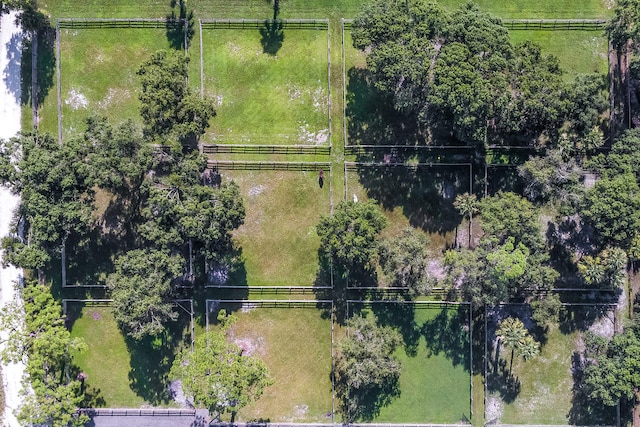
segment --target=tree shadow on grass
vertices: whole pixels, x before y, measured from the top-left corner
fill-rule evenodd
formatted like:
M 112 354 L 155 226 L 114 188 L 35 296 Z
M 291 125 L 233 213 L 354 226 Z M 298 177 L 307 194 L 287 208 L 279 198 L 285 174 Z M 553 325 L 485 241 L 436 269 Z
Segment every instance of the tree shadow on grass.
M 278 17 L 280 9 L 279 0 L 274 0 L 273 5 L 273 19 L 264 21 L 263 27 L 260 28 L 261 42 L 263 49 L 263 53 L 275 56 L 283 45 L 284 38 L 283 25 L 282 21 Z
M 47 18 L 39 12 L 35 13 L 40 16 L 38 19 L 41 23 L 36 31 L 38 44 L 37 49 L 37 96 L 35 101 L 37 106 L 41 105 L 44 100 L 48 95 L 50 90 L 54 83 L 55 67 L 55 29 L 51 27 Z M 22 105 L 28 105 L 32 103 L 32 99 L 34 95 L 32 92 L 32 57 L 34 45 L 33 32 L 26 37 L 22 39 L 22 53 L 20 65 L 20 87 L 21 93 L 20 100 Z
M 404 348 L 407 355 L 411 357 L 416 357 L 421 334 L 420 327 L 415 321 L 416 309 L 416 305 L 410 302 L 392 301 L 371 304 L 371 308 L 376 316 L 379 325 L 392 327 L 398 331 L 402 336 L 404 343 Z
M 348 141 L 348 146 L 359 145 L 424 145 L 425 139 L 419 132 L 415 118 L 399 112 L 394 109 L 392 99 L 374 87 L 371 74 L 368 69 L 350 68 L 347 72 L 346 114 Z
M 165 20 L 166 36 L 172 49 L 179 50 L 186 49 L 195 34 L 194 23 L 194 15 L 192 10 L 188 11 L 187 8 L 186 0 L 171 0 L 170 5 L 171 9 L 171 13 L 167 15 Z M 175 10 L 176 6 L 178 6 L 178 15 Z
M 590 398 L 583 384 L 585 363 L 584 357 L 578 352 L 573 352 L 572 357 L 572 373 L 573 377 L 572 398 L 572 406 L 567 415 L 570 425 L 611 425 L 616 418 L 616 408 L 612 407 L 604 406 L 600 400 Z M 626 422 L 621 425 L 628 425 Z
M 131 390 L 146 401 L 154 405 L 165 405 L 171 402 L 171 398 L 168 388 L 168 375 L 177 352 L 182 348 L 190 346 L 190 336 L 185 331 L 189 323 L 189 316 L 180 311 L 177 321 L 168 325 L 166 332 L 156 338 L 150 337 L 139 340 L 135 340 L 125 335 L 125 340 L 130 356 L 130 365 L 129 378 Z
M 445 357 L 450 360 L 454 366 L 462 365 L 466 371 L 470 371 L 469 332 L 469 312 L 458 307 L 454 309 L 444 306 L 437 316 L 424 322 L 420 330 L 426 341 L 426 345 L 430 355 L 444 353 Z
M 451 232 L 460 224 L 461 216 L 453 205 L 456 195 L 469 191 L 469 169 L 466 165 L 462 171 L 459 166 L 441 166 L 433 168 L 427 166 L 418 168 L 385 166 L 376 167 L 362 166 L 358 168 L 359 181 L 366 191 L 368 197 L 377 200 L 386 210 L 392 210 L 397 207 L 401 207 L 404 215 L 408 219 L 411 226 L 433 233 L 444 234 Z
M 610 326 L 612 334 L 614 327 L 614 315 L 610 306 L 604 305 L 594 305 L 592 306 L 565 306 L 560 315 L 560 322 L 559 329 L 564 334 L 570 334 L 576 331 L 587 331 L 595 323 L 602 320 L 606 322 L 606 326 Z M 610 323 L 603 319 L 608 318 Z

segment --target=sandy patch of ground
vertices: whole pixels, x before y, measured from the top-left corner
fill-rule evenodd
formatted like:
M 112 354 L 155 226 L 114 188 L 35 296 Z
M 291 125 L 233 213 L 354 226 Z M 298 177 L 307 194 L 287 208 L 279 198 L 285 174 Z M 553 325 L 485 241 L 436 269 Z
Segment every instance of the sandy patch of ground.
M 88 101 L 86 97 L 75 88 L 72 88 L 69 92 L 66 100 L 65 98 L 64 104 L 70 106 L 73 110 L 77 110 L 81 108 L 88 108 Z

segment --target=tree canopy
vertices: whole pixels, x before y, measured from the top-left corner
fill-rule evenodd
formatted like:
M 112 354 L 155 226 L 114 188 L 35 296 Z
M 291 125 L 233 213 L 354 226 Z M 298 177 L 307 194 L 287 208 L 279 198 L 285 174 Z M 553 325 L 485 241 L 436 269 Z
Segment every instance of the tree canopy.
M 321 241 L 321 249 L 328 258 L 333 260 L 344 273 L 357 273 L 372 269 L 371 261 L 377 246 L 377 235 L 386 225 L 386 219 L 373 200 L 365 202 L 358 202 L 344 201 L 339 203 L 332 216 L 323 216 L 316 229 Z
M 640 359 L 640 326 L 637 321 L 626 327 L 623 333 L 614 335 L 608 343 L 599 345 L 587 344 L 586 354 L 588 362 L 584 372 L 585 376 L 584 383 L 591 397 L 603 402 L 607 406 L 615 406 L 620 398 L 632 402 L 640 386 L 640 367 L 638 363 Z
M 338 343 L 338 351 L 335 366 L 336 391 L 343 417 L 350 422 L 358 420 L 371 421 L 379 412 L 382 407 L 390 403 L 393 398 L 399 395 L 398 384 L 401 368 L 401 362 L 392 354 L 402 342 L 401 334 L 389 327 L 380 327 L 376 325 L 376 318 L 372 315 L 352 317 L 348 322 L 349 331 L 346 338 Z
M 213 103 L 210 99 L 201 97 L 193 93 L 187 83 L 189 58 L 182 52 L 161 50 L 152 54 L 150 58 L 138 70 L 142 85 L 142 89 L 139 95 L 141 106 L 140 112 L 144 123 L 144 132 L 146 137 L 153 142 L 166 143 L 173 140 L 186 144 L 193 144 L 205 131 L 208 126 L 209 119 L 215 115 Z
M 182 380 L 183 390 L 188 397 L 193 398 L 193 402 L 200 407 L 205 407 L 218 418 L 223 414 L 228 413 L 234 414 L 243 407 L 257 400 L 263 393 L 265 388 L 274 383 L 266 365 L 262 360 L 253 356 L 243 355 L 239 347 L 229 340 L 229 331 L 236 319 L 233 315 L 226 319 L 226 314 L 223 309 L 218 317 L 222 324 L 219 330 L 213 329 L 196 338 L 193 352 L 188 347 L 179 353 L 174 361 L 170 376 Z
M 371 73 L 376 88 L 390 96 L 396 109 L 417 120 L 421 128 L 443 128 L 458 140 L 470 144 L 522 141 L 530 143 L 557 139 L 561 128 L 566 127 L 572 131 L 590 129 L 600 123 L 599 117 L 588 114 L 575 114 L 573 96 L 597 95 L 587 91 L 579 93 L 573 90 L 571 84 L 564 82 L 557 58 L 542 54 L 540 47 L 530 42 L 516 46 L 512 45 L 506 28 L 499 19 L 481 11 L 475 4 L 469 2 L 449 13 L 432 0 L 407 0 L 397 1 L 373 0 L 364 7 L 354 20 L 352 34 L 354 47 L 367 53 L 367 66 Z M 602 111 L 608 107 L 598 102 L 591 103 Z
M 162 333 L 165 329 L 167 322 L 177 319 L 178 315 L 173 302 L 169 299 L 174 296 L 173 280 L 180 276 L 184 272 L 183 262 L 179 257 L 171 256 L 165 252 L 148 250 L 132 250 L 121 256 L 115 262 L 116 271 L 107 277 L 107 283 L 114 301 L 114 316 L 121 328 L 134 339 L 140 339 L 146 336 L 156 336 Z
M 435 280 L 428 274 L 428 259 L 429 255 L 427 249 L 429 242 L 428 237 L 422 233 L 413 229 L 406 229 L 397 237 L 383 240 L 378 251 L 380 265 L 387 279 L 389 286 L 401 288 L 408 290 L 409 294 L 415 296 L 429 294 Z
M 86 350 L 86 345 L 82 339 L 72 337 L 65 325 L 60 305 L 53 297 L 49 287 L 28 281 L 23 289 L 24 310 L 19 304 L 12 303 L 4 307 L 0 317 L 1 328 L 8 333 L 7 346 L 2 355 L 4 360 L 17 361 L 26 361 L 25 382 L 30 385 L 30 390 L 24 390 L 24 399 L 17 412 L 17 419 L 26 425 L 50 425 L 54 427 L 83 427 L 88 420 L 86 415 L 77 413 L 77 408 L 81 407 L 85 397 L 81 382 L 73 373 L 73 360 L 72 353 Z

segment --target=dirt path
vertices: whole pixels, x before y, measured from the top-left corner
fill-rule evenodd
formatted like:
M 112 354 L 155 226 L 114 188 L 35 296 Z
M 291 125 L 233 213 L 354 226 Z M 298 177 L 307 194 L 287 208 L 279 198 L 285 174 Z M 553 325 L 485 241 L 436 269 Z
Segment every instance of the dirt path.
M 15 24 L 15 12 L 7 15 L 2 15 L 0 25 L 0 138 L 7 139 L 13 136 L 21 129 L 21 116 L 20 103 L 21 93 L 20 68 L 22 37 L 20 30 Z M 20 394 L 24 364 L 9 364 L 3 366 L 3 375 L 6 406 L 4 416 L 5 424 L 11 427 L 19 425 L 13 413 L 14 409 L 18 407 L 21 401 Z M 15 299 L 14 283 L 20 278 L 20 271 L 12 267 L 0 268 L 0 307 Z M 20 199 L 3 188 L 0 188 L 0 237 L 7 235 L 12 213 Z

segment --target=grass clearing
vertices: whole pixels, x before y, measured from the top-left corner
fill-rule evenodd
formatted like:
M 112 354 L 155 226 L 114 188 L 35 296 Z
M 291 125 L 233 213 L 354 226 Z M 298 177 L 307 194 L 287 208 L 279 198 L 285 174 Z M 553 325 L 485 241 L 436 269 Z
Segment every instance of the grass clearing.
M 578 306 L 568 308 L 560 323 L 552 326 L 546 332 L 536 327 L 531 318 L 529 310 L 519 305 L 507 305 L 500 308 L 499 314 L 489 318 L 494 320 L 489 324 L 489 348 L 493 354 L 488 355 L 488 379 L 489 389 L 487 423 L 497 418 L 499 423 L 516 424 L 534 424 L 615 425 L 615 408 L 604 408 L 591 402 L 589 406 L 585 405 L 583 397 L 574 392 L 579 384 L 574 381 L 574 364 L 584 347 L 583 336 L 584 331 L 589 330 L 606 337 L 610 338 L 614 327 L 614 314 L 597 306 L 587 307 Z M 527 362 L 515 355 L 511 368 L 512 376 L 509 380 L 509 371 L 511 363 L 511 351 L 503 346 L 496 352 L 495 341 L 496 319 L 517 316 L 523 321 L 530 332 L 541 344 L 541 353 Z
M 388 220 L 387 228 L 383 232 L 384 236 L 398 235 L 404 228 L 411 227 L 423 230 L 429 235 L 431 242 L 431 249 L 435 254 L 456 243 L 457 233 L 465 231 L 459 227 L 462 219 L 453 205 L 456 195 L 469 191 L 469 166 L 440 166 L 412 168 L 404 167 L 370 166 L 359 165 L 357 170 L 347 170 L 346 175 L 346 199 L 363 201 L 369 199 L 376 199 Z
M 270 286 L 276 285 L 309 286 L 313 285 L 318 267 L 318 250 L 320 241 L 315 228 L 321 216 L 330 213 L 330 194 L 329 171 L 325 170 L 325 183 L 320 189 L 317 171 L 284 171 L 280 172 L 260 171 L 220 171 L 225 178 L 232 179 L 240 186 L 246 209 L 245 223 L 233 233 L 237 245 L 241 248 L 245 271 L 231 277 L 227 285 Z
M 612 9 L 614 5 L 614 0 L 582 0 L 580 1 L 570 0 L 475 0 L 473 1 L 483 10 L 501 18 L 520 19 L 585 19 L 606 18 L 612 15 Z M 437 0 L 445 9 L 453 10 L 465 4 L 467 0 Z
M 469 306 L 464 304 L 441 306 L 440 304 L 383 302 L 377 303 L 363 303 L 353 302 L 348 305 L 351 313 L 363 310 L 375 312 L 379 324 L 397 328 L 404 338 L 405 346 L 395 352 L 403 367 L 400 378 L 400 396 L 392 401 L 388 406 L 382 408 L 374 422 L 389 423 L 455 423 L 470 419 L 470 375 L 469 342 L 470 338 L 469 319 Z
M 210 121 L 211 126 L 204 137 L 204 142 L 255 144 L 293 144 L 324 145 L 329 144 L 328 111 L 328 61 L 327 30 L 288 29 L 285 23 L 284 29 L 270 33 L 266 27 L 251 29 L 203 29 L 204 92 L 213 98 L 217 105 L 217 116 Z
M 141 123 L 139 112 L 140 103 L 138 98 L 140 83 L 136 73 L 142 63 L 156 50 L 170 48 L 165 29 L 137 29 L 119 28 L 82 30 L 61 28 L 61 81 L 63 132 L 65 138 L 84 131 L 86 118 L 92 114 L 104 115 L 113 123 L 119 123 L 128 119 Z
M 580 31 L 576 30 L 568 31 L 537 31 L 529 30 L 518 31 L 510 30 L 512 43 L 518 44 L 528 40 L 534 41 L 542 47 L 543 54 L 551 54 L 559 59 L 560 67 L 565 73 L 565 80 L 571 81 L 577 74 L 598 73 L 604 75 L 608 74 L 608 44 L 607 39 L 601 31 Z
M 231 331 L 231 339 L 244 347 L 246 351 L 252 351 L 266 363 L 274 380 L 274 384 L 266 389 L 263 395 L 257 402 L 244 408 L 239 412 L 237 421 L 260 420 L 274 422 L 331 422 L 332 400 L 332 388 L 330 376 L 332 364 L 331 333 L 331 319 L 322 318 L 322 313 L 313 303 L 308 307 L 264 307 L 259 303 L 244 303 L 241 307 L 222 302 L 216 309 L 224 308 L 229 312 L 238 309 L 238 321 Z M 208 314 L 210 319 L 217 317 L 217 311 Z

